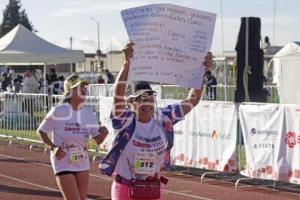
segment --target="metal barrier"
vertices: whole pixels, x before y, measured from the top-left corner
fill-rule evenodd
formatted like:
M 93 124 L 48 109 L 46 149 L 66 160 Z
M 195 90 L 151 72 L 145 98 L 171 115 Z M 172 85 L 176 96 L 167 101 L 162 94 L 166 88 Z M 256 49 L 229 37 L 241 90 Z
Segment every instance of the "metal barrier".
M 14 139 L 26 141 L 34 143 L 42 144 L 37 134 L 36 135 L 36 130 L 46 114 L 51 108 L 59 103 L 62 99 L 62 95 L 56 95 L 50 96 L 43 94 L 35 94 L 13 93 L 0 93 L 0 136 L 10 139 L 10 145 Z M 86 98 L 85 105 L 91 106 L 98 120 L 100 119 L 99 110 L 99 97 L 87 96 Z M 94 147 L 91 151 L 95 151 Z M 32 145 L 29 147 L 32 148 Z
M 205 100 L 228 101 L 234 102 L 235 93 L 235 85 L 229 85 L 226 86 L 222 85 L 216 85 L 218 86 L 213 86 L 205 88 L 203 92 L 202 99 Z M 151 84 L 152 88 L 157 92 L 157 97 L 163 99 L 183 99 L 189 94 L 189 89 L 175 85 L 167 85 Z M 104 96 L 109 97 L 113 96 L 114 89 L 114 85 L 108 84 L 90 84 L 88 88 L 89 94 L 91 96 L 99 97 Z M 276 85 L 265 85 L 264 88 L 268 91 L 267 102 L 265 103 L 279 103 L 279 99 Z

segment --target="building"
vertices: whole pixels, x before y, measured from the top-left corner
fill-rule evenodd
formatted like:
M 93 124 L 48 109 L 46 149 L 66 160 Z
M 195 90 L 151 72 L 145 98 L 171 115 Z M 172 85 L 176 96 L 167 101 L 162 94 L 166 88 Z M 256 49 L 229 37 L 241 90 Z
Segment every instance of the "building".
M 89 54 L 85 54 L 85 63 L 76 63 L 75 70 L 73 71 L 80 72 L 86 72 L 99 73 L 103 70 L 100 69 L 106 69 L 107 67 L 107 55 L 105 54 L 101 54 L 100 59 L 100 63 L 99 61 L 99 57 L 96 57 L 96 54 L 90 53 Z
M 123 55 L 122 51 L 109 51 L 107 54 L 107 58 L 106 56 L 107 62 L 107 69 L 113 73 L 115 74 L 119 72 L 123 65 L 124 61 Z

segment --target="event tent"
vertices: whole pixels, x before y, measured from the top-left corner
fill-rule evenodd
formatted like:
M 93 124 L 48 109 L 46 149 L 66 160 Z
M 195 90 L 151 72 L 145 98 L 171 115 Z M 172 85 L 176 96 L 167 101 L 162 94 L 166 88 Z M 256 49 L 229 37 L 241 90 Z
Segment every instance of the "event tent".
M 84 53 L 81 51 L 77 51 L 65 49 L 46 41 L 24 27 L 24 26 L 20 24 L 17 26 L 4 36 L 0 40 L 0 64 L 11 65 L 20 65 L 47 64 L 75 63 L 80 63 L 84 62 Z
M 300 104 L 300 84 L 299 80 L 300 68 L 300 42 L 290 42 L 285 46 L 278 52 L 276 53 L 272 59 L 273 67 L 273 83 L 276 83 L 278 91 L 280 98 L 280 103 L 285 103 Z
M 69 50 L 55 45 L 41 38 L 35 34 L 24 27 L 23 25 L 19 24 L 13 29 L 8 33 L 0 39 L 0 64 L 7 65 L 44 65 L 44 78 L 46 75 L 46 68 L 47 64 L 75 63 L 84 63 L 84 55 L 83 51 L 75 50 Z M 45 87 L 44 90 L 45 93 Z

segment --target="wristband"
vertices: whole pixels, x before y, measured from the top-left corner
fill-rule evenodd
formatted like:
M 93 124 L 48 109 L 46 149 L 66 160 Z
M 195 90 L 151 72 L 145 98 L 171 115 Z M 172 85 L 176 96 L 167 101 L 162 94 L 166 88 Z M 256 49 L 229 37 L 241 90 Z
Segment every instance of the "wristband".
M 50 149 L 51 151 L 56 150 L 54 149 L 59 147 L 56 146 L 51 146 Z

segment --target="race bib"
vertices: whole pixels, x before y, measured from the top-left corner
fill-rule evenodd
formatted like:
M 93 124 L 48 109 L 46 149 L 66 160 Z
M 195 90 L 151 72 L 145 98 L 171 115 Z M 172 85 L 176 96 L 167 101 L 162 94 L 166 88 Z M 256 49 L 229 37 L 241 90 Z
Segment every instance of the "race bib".
M 155 169 L 156 153 L 154 152 L 138 152 L 135 154 L 134 169 L 135 173 L 138 174 L 152 175 L 155 173 Z
M 69 148 L 69 150 L 70 160 L 71 164 L 75 164 L 86 160 L 87 157 L 83 147 L 71 147 L 73 148 Z

